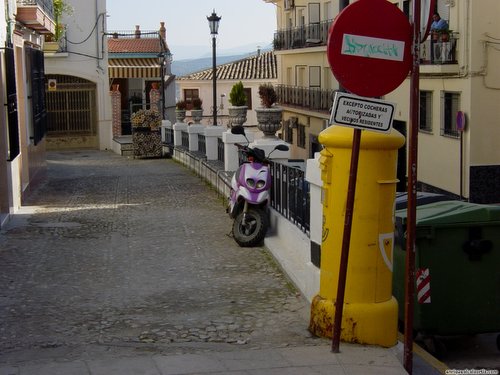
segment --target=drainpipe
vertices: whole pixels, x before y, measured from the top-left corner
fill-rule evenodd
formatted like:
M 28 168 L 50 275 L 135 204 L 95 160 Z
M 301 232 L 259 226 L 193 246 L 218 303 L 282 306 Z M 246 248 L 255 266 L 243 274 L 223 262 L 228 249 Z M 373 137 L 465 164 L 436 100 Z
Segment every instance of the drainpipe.
M 96 56 L 100 57 L 99 52 L 99 29 L 98 25 L 97 26 L 96 29 Z M 98 0 L 95 0 L 95 15 L 96 25 L 97 23 L 98 24 L 99 14 L 98 4 Z M 100 65 L 100 60 L 98 57 L 96 60 L 97 68 L 102 71 L 103 69 Z

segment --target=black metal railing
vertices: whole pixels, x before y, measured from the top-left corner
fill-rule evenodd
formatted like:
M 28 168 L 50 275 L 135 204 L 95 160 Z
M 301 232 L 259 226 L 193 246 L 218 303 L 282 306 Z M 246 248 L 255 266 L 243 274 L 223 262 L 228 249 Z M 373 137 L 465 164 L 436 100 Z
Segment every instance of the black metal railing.
M 321 111 L 330 112 L 333 101 L 335 90 L 330 89 L 310 88 L 295 86 L 281 85 L 277 85 L 276 90 L 278 98 L 278 102 L 284 105 L 298 107 L 316 111 Z
M 174 144 L 174 133 L 172 128 L 165 128 L 165 142 L 167 145 L 171 145 Z
M 218 158 L 217 160 L 223 163 L 224 163 L 224 143 L 221 137 L 218 138 L 217 151 Z
M 198 152 L 199 152 L 206 155 L 206 138 L 204 134 L 198 134 Z
M 328 20 L 317 23 L 310 24 L 288 29 L 280 30 L 275 33 L 273 43 L 275 50 L 284 50 L 317 46 L 323 46 L 327 44 L 328 36 L 328 31 L 333 21 L 332 20 Z
M 181 134 L 181 144 L 183 148 L 189 149 L 189 133 L 184 131 L 182 131 Z
M 298 168 L 289 166 L 279 163 L 271 162 L 270 166 L 272 178 L 271 197 L 271 207 L 292 222 L 305 233 L 310 233 L 310 205 L 309 184 L 305 179 L 305 175 L 304 171 Z

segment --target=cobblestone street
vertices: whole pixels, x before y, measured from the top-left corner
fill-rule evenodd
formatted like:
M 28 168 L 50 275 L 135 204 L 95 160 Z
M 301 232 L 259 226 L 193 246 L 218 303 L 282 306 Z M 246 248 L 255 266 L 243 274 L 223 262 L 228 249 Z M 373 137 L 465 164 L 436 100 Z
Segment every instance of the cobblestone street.
M 56 358 L 61 361 L 99 357 L 136 355 L 140 353 L 184 353 L 241 350 L 242 346 L 256 348 L 314 345 L 324 345 L 325 340 L 312 337 L 307 330 L 309 304 L 291 285 L 264 248 L 241 249 L 228 235 L 232 226 L 220 196 L 203 181 L 171 159 L 137 160 L 102 151 L 49 152 L 47 177 L 32 194 L 22 209 L 0 233 L 0 364 Z

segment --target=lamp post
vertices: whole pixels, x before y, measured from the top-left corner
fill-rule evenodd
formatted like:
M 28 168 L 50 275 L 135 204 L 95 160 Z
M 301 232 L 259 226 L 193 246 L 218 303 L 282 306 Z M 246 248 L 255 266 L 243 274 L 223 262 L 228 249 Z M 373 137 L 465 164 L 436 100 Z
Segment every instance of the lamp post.
M 212 38 L 212 45 L 213 79 L 213 125 L 216 126 L 217 124 L 217 103 L 216 80 L 216 37 L 218 33 L 219 23 L 222 17 L 218 17 L 214 9 L 211 15 L 206 17 L 209 23 L 210 31 Z

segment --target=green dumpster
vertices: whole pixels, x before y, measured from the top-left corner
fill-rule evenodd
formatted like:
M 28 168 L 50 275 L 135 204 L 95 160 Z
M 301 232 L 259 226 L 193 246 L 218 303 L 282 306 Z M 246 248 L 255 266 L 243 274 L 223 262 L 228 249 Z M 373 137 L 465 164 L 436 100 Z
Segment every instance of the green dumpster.
M 455 335 L 494 332 L 500 332 L 500 206 L 474 204 L 457 201 L 447 201 L 417 206 L 415 268 L 416 272 L 414 314 L 414 331 L 432 335 Z M 404 321 L 406 226 L 407 210 L 397 210 L 396 215 L 396 226 L 393 265 L 393 293 L 399 304 L 399 319 Z

